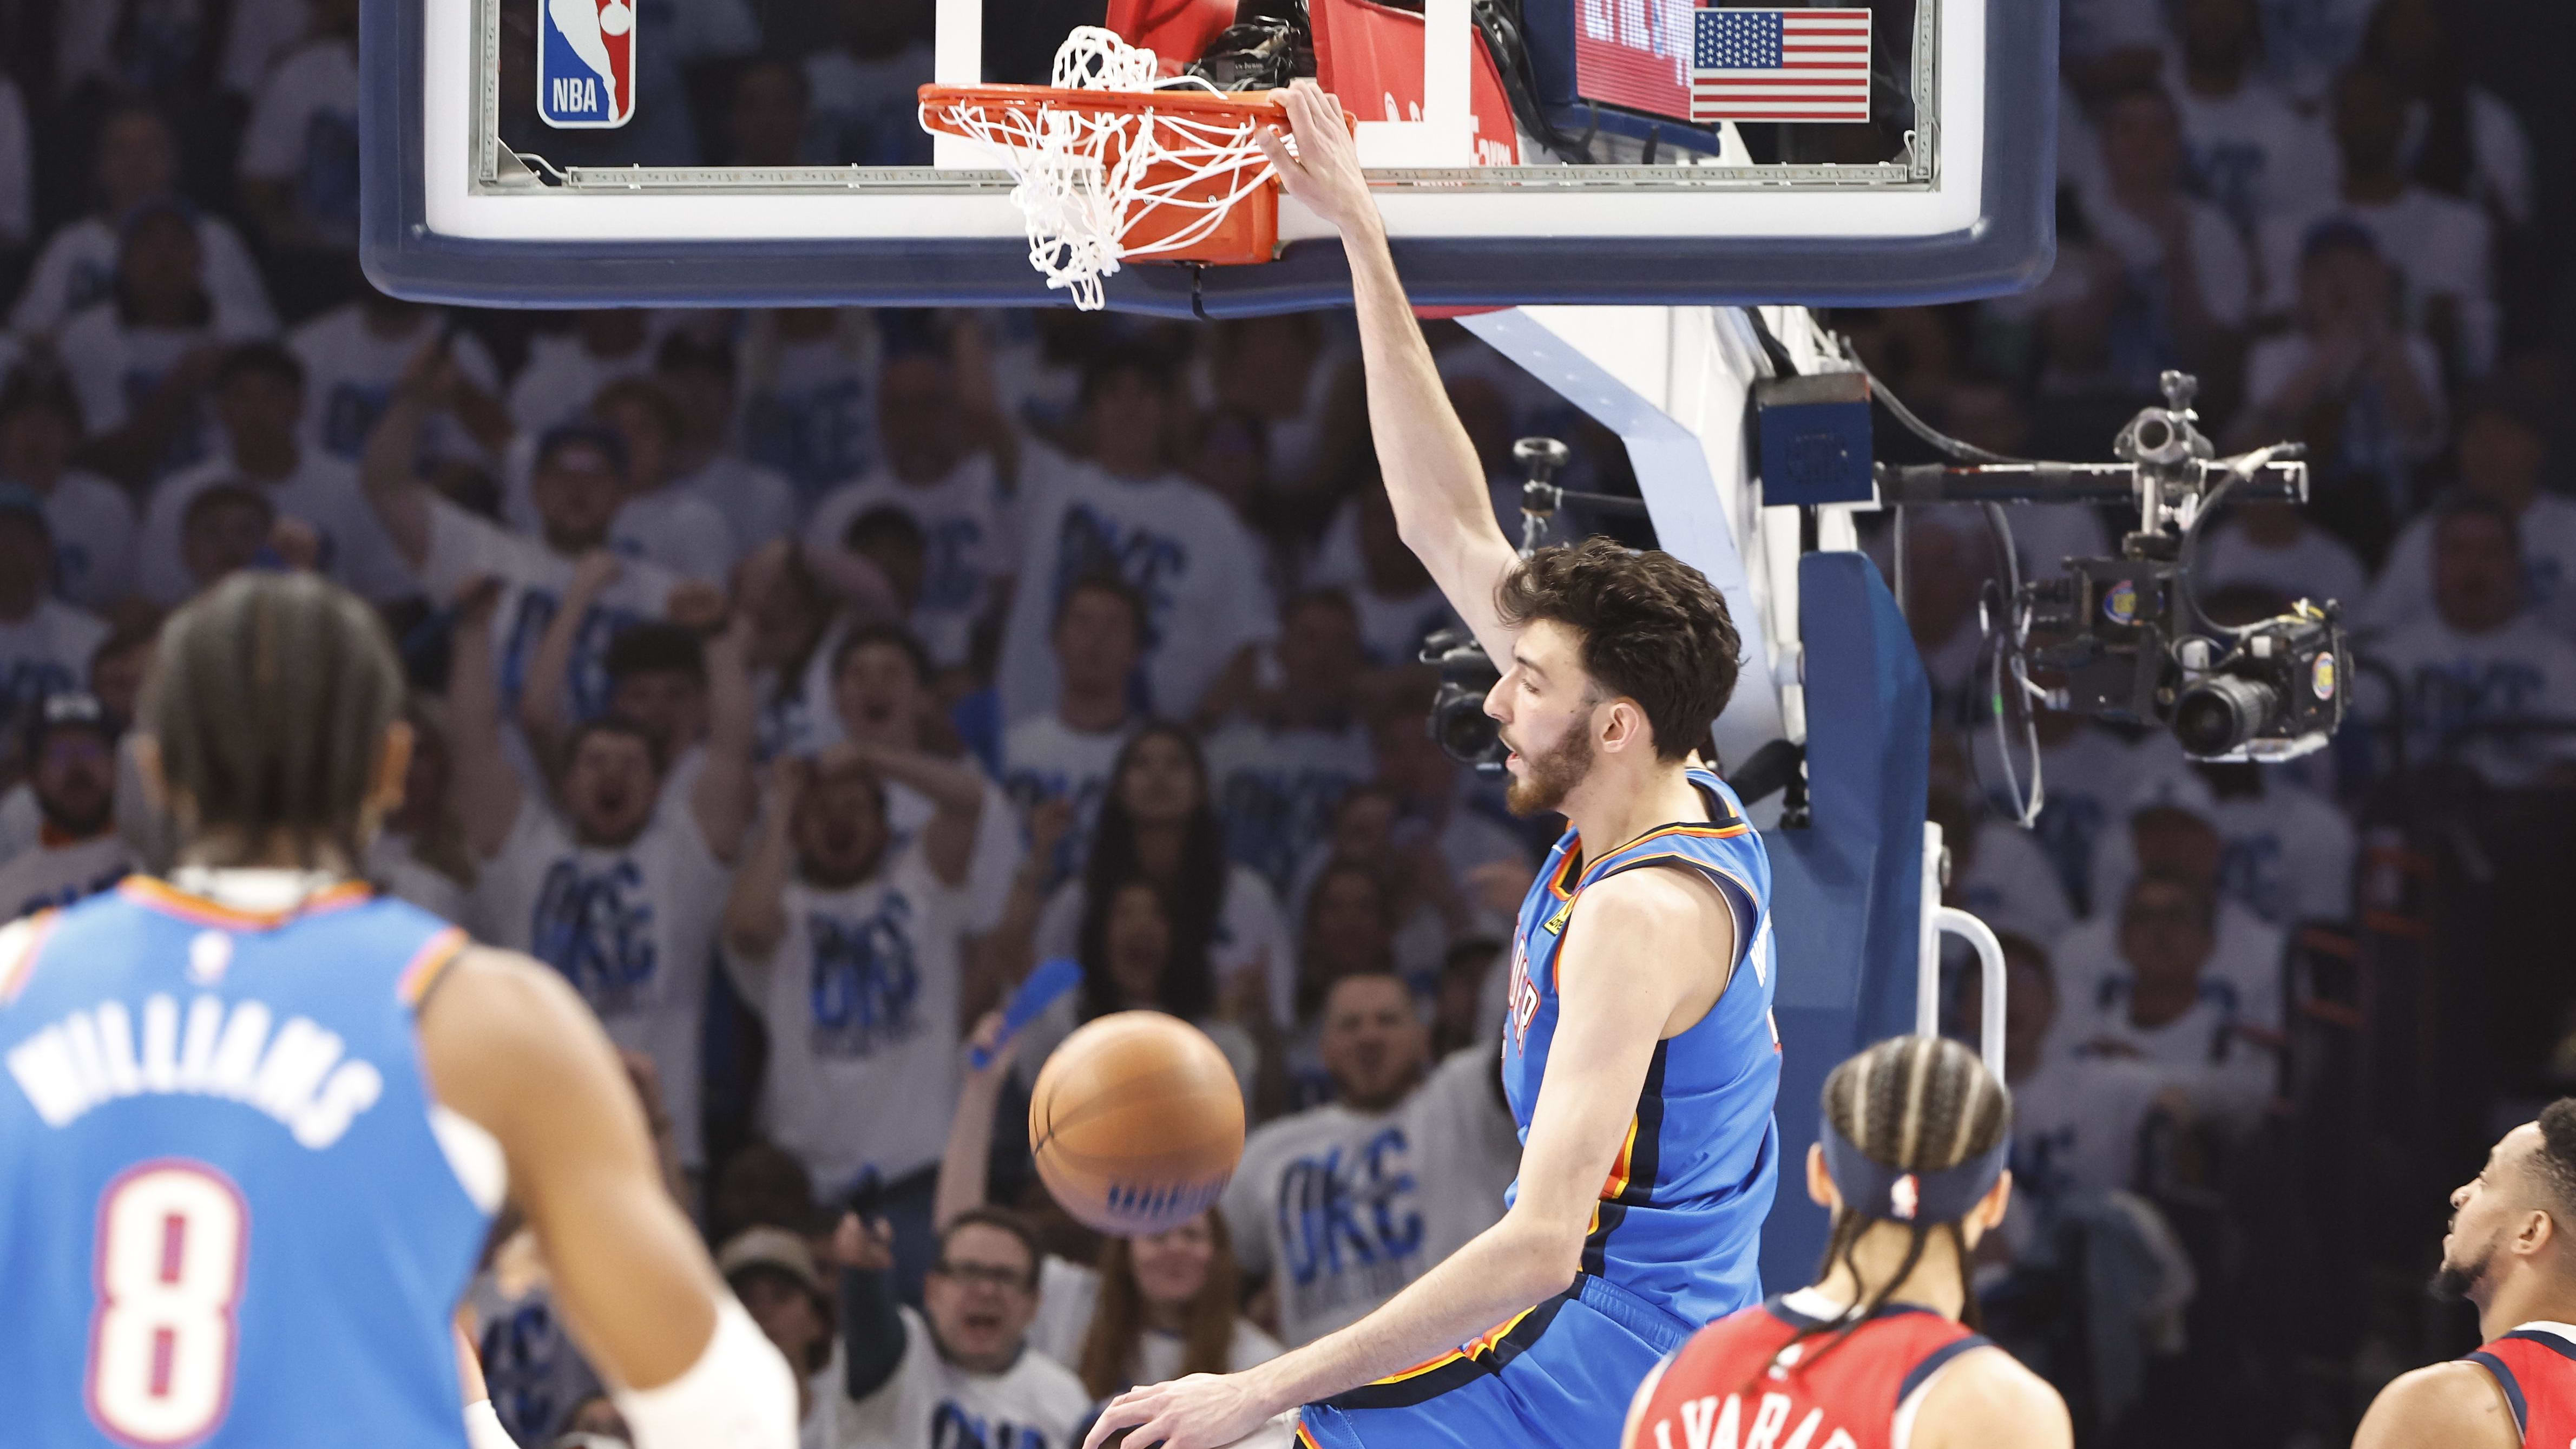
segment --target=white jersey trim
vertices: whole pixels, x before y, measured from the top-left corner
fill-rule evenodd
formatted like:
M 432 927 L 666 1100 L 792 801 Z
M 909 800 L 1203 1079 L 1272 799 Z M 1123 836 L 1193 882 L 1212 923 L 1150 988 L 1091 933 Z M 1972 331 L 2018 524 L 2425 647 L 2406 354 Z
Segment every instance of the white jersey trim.
M 431 1103 L 428 1113 L 429 1126 L 452 1172 L 465 1193 L 487 1217 L 497 1215 L 505 1200 L 508 1178 L 506 1154 L 491 1132 L 445 1105 Z

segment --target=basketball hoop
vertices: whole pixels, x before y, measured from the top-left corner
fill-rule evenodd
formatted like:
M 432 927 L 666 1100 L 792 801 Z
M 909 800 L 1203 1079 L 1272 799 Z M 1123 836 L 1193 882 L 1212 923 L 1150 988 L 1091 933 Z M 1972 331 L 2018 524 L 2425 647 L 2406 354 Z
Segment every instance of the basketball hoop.
M 1278 181 L 1256 138 L 1262 126 L 1290 127 L 1284 105 L 1271 93 L 1223 93 L 1196 77 L 1161 77 L 1158 56 L 1097 27 L 1077 27 L 1056 54 L 1052 86 L 922 86 L 920 120 L 927 130 L 968 138 L 993 151 L 1017 182 L 1011 198 L 1025 215 L 1032 265 L 1085 311 L 1104 307 L 1102 280 L 1131 258 L 1224 265 L 1267 262 L 1278 252 Z

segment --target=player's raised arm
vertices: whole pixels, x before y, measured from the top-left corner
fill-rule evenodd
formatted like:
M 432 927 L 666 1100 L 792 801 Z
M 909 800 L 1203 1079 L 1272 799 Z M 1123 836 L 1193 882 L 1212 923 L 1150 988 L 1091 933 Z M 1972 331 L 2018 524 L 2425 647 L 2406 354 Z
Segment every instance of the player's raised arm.
M 1452 406 L 1399 279 L 1381 219 L 1337 100 L 1302 80 L 1282 95 L 1294 125 L 1295 152 L 1273 131 L 1259 138 L 1290 194 L 1339 229 L 1351 268 L 1365 369 L 1370 423 L 1400 533 L 1494 660 L 1509 659 L 1511 631 L 1503 625 L 1494 603 L 1494 588 L 1515 563 L 1516 550 L 1497 524 L 1480 460 Z
M 797 1393 L 788 1366 L 717 1277 L 698 1238 L 664 1187 L 634 1094 L 595 1018 L 556 973 L 511 954 L 476 949 L 449 968 L 420 1010 L 424 1064 L 441 1104 L 482 1127 L 497 1140 L 507 1165 L 509 1194 L 538 1234 L 570 1324 L 589 1357 L 606 1375 L 642 1449 L 790 1449 L 797 1441 Z

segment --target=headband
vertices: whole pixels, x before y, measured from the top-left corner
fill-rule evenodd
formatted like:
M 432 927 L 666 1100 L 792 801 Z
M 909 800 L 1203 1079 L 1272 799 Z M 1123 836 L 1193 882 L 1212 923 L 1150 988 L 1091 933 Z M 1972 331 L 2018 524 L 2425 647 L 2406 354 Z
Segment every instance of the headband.
M 1908 1172 L 1876 1162 L 1840 1132 L 1829 1117 L 1822 1121 L 1819 1139 L 1828 1173 L 1846 1205 L 1866 1218 L 1925 1224 L 1962 1220 L 1998 1180 L 2009 1159 L 2011 1137 L 2006 1132 L 1989 1151 L 1935 1172 Z

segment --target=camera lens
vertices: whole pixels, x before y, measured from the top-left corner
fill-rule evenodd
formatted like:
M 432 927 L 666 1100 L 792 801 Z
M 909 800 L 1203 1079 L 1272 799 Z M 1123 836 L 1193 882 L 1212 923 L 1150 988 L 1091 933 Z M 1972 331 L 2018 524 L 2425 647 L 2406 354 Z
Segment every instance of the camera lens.
M 2154 453 L 2163 450 L 2172 440 L 2172 432 L 2169 424 L 2160 418 L 2150 416 L 2140 420 L 2136 434 L 2137 445 L 2141 453 Z
M 2187 755 L 2198 758 L 2220 756 L 2233 752 L 2262 733 L 2279 713 L 2281 701 L 2277 690 L 2267 683 L 2234 675 L 2221 675 L 2206 679 L 2185 691 L 2175 707 L 2171 726 L 2176 739 Z
M 1435 707 L 1434 737 L 1445 754 L 1455 761 L 1471 765 L 1497 762 L 1502 758 L 1496 721 L 1482 712 L 1482 698 L 1460 689 L 1454 696 L 1442 699 Z

